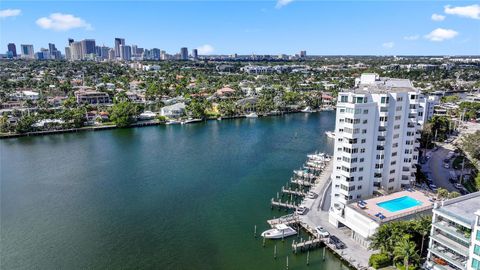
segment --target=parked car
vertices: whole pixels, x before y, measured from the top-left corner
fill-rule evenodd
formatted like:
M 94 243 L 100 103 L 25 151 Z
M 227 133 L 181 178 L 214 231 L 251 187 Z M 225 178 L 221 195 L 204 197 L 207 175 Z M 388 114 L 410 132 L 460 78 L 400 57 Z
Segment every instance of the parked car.
M 296 209 L 295 213 L 299 215 L 303 215 L 307 212 L 308 208 L 304 206 L 300 206 Z
M 315 228 L 315 230 L 319 236 L 319 237 L 323 237 L 324 238 L 329 237 L 329 232 L 322 227 L 320 226 L 319 226 Z
M 332 235 L 331 237 L 330 235 L 330 239 L 329 242 L 334 245 L 336 249 L 342 249 L 346 248 L 346 245 L 337 237 Z
M 314 199 L 316 198 L 317 194 L 312 191 L 309 191 L 306 196 L 307 198 Z
M 454 186 L 455 188 L 459 189 L 459 190 L 464 188 L 463 185 L 459 184 L 460 183 L 455 183 Z
M 450 164 L 448 163 L 444 163 L 444 168 L 449 169 L 450 168 Z

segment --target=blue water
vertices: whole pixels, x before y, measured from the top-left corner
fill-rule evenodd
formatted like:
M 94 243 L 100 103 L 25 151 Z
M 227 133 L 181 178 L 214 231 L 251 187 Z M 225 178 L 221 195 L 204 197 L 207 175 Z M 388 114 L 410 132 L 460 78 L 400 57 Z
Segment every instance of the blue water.
M 398 198 L 384 202 L 383 202 L 376 204 L 380 207 L 385 209 L 390 212 L 395 212 L 421 205 L 422 203 L 408 196 L 405 196 Z

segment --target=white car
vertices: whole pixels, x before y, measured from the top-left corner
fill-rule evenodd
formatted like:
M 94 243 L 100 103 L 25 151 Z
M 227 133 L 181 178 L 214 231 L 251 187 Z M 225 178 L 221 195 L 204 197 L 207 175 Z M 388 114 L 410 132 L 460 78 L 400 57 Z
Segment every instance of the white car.
M 464 188 L 463 185 L 459 184 L 460 183 L 456 183 L 455 182 L 454 187 L 458 189 L 463 189 Z
M 297 208 L 295 212 L 295 213 L 299 215 L 303 215 L 307 212 L 308 208 L 304 206 L 301 206 Z
M 449 169 L 450 167 L 449 163 L 444 163 L 444 168 Z
M 316 198 L 317 194 L 311 191 L 309 191 L 306 196 L 307 198 L 314 199 Z
M 322 227 L 320 226 L 316 227 L 315 229 L 316 233 L 320 236 L 319 237 L 325 238 L 330 236 L 329 232 Z

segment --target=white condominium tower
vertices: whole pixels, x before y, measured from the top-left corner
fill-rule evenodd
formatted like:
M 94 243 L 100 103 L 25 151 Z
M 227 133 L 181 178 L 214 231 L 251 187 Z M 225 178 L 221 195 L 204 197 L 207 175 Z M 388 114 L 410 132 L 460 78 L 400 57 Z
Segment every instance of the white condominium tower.
M 415 179 L 415 164 L 417 163 L 420 132 L 420 127 L 419 119 L 423 119 L 423 108 L 419 106 L 419 91 L 415 89 L 410 81 L 405 79 L 380 78 L 378 74 L 362 74 L 360 78 L 356 79 L 355 88 L 339 93 L 337 103 L 334 158 L 332 178 L 332 194 L 330 217 L 330 222 L 338 226 L 343 220 L 343 211 L 346 204 L 356 200 L 367 199 L 375 193 L 391 193 L 409 186 Z

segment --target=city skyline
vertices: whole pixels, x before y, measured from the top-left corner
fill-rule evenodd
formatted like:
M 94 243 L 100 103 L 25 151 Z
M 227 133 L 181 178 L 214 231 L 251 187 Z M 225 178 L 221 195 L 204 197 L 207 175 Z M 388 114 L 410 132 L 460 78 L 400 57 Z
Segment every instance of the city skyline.
M 62 2 L 49 5 L 54 2 L 4 2 L 0 10 L 0 18 L 2 25 L 1 53 L 5 53 L 8 43 L 23 44 L 33 44 L 36 51 L 48 47 L 48 43 L 53 43 L 63 53 L 70 37 L 76 40 L 95 39 L 98 46 L 115 47 L 114 38 L 125 38 L 127 44 L 150 49 L 155 47 L 173 54 L 179 52 L 181 47 L 198 50 L 198 55 L 219 54 L 295 54 L 305 49 L 310 55 L 475 55 L 480 53 L 480 6 L 471 1 L 427 1 L 416 3 L 382 2 L 372 1 L 356 3 L 340 2 L 316 2 L 279 0 L 259 2 L 143 2 L 139 3 L 127 2 L 99 2 L 93 10 L 88 5 L 77 2 Z M 129 17 L 140 18 L 135 20 L 123 19 Z

